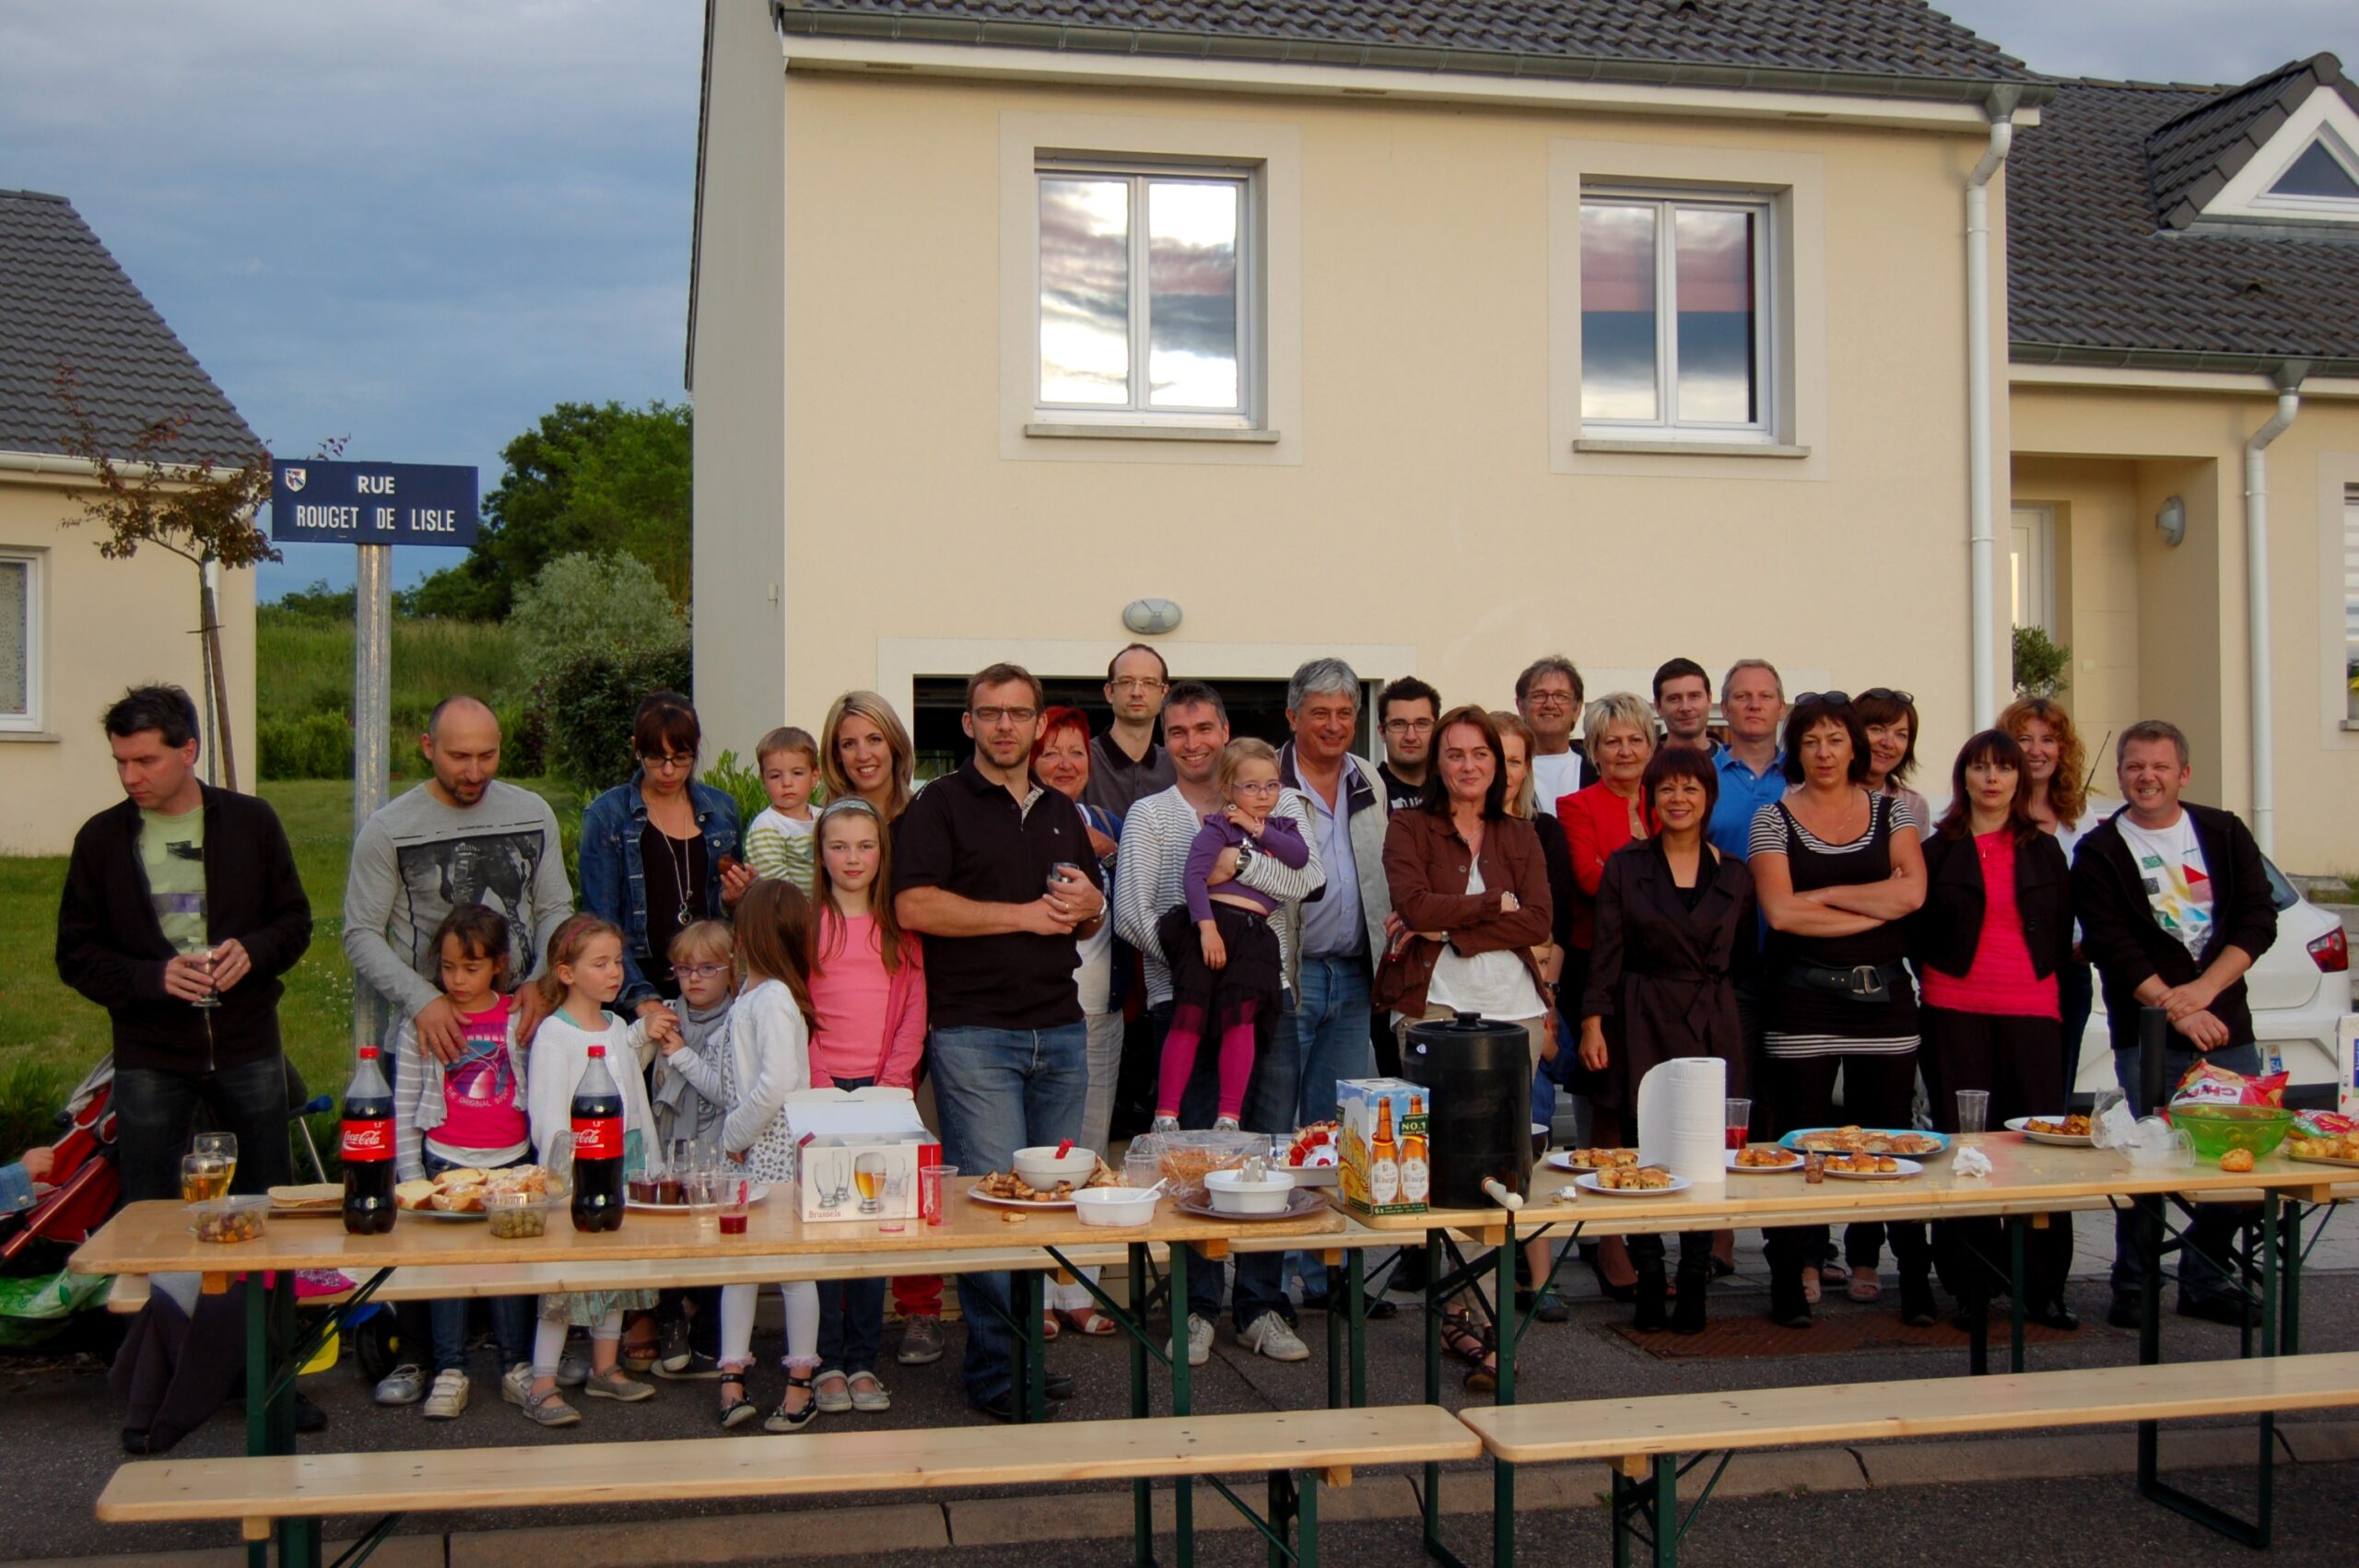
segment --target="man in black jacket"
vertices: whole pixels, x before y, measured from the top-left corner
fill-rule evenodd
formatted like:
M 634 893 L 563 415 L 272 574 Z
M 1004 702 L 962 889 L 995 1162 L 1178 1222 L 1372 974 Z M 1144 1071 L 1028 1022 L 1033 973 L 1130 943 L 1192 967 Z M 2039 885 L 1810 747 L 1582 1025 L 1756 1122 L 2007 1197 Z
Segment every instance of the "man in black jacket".
M 125 800 L 89 819 L 76 836 L 59 914 L 56 961 L 63 980 L 111 1014 L 121 1171 L 126 1201 L 177 1197 L 179 1164 L 200 1101 L 217 1126 L 239 1140 L 234 1190 L 255 1193 L 288 1178 L 288 1093 L 276 1011 L 283 976 L 300 957 L 311 941 L 311 915 L 284 831 L 270 806 L 258 799 L 206 786 L 195 775 L 198 716 L 187 693 L 174 685 L 132 688 L 103 717 Z
M 2107 1011 L 2117 1076 L 2136 1112 L 2146 1115 L 2139 1075 L 2138 1022 L 2142 1007 L 2165 1009 L 2173 1029 L 2165 1065 L 2166 1093 L 2201 1059 L 2248 1076 L 2261 1068 L 2244 975 L 2276 939 L 2276 914 L 2264 860 L 2252 835 L 2234 813 L 2180 801 L 2192 772 L 2185 736 L 2168 722 L 2146 720 L 2123 731 L 2117 750 L 2118 781 L 2128 806 L 2083 837 L 2075 853 L 2071 891 L 2085 954 L 2098 970 Z M 2246 1298 L 2218 1265 L 2240 1217 L 2233 1209 L 2200 1206 L 2180 1260 L 2179 1313 L 2235 1325 L 2246 1320 Z M 2142 1269 L 2126 1213 L 2118 1221 L 2111 1323 L 2134 1328 Z

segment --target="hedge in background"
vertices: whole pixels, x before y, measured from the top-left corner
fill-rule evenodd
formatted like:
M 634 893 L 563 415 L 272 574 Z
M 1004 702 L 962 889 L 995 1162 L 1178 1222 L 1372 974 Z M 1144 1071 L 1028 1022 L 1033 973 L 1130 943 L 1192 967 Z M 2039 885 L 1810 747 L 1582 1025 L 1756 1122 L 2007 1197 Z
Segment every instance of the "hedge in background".
M 547 726 L 547 771 L 575 787 L 585 801 L 627 780 L 638 764 L 631 738 L 639 703 L 651 692 L 665 688 L 691 695 L 692 662 L 687 647 L 619 654 L 595 653 L 576 658 L 542 684 L 543 709 Z

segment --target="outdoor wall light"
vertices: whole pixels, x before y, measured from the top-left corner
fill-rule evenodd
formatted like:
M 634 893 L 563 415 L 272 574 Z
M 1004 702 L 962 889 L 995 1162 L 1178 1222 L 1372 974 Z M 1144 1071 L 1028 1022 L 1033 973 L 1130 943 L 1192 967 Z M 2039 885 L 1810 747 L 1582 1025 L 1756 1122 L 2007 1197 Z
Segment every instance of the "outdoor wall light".
M 1122 610 L 1122 622 L 1133 634 L 1149 636 L 1170 632 L 1180 626 L 1182 616 L 1181 607 L 1175 602 L 1158 597 L 1133 601 Z
M 2185 506 L 2181 497 L 2174 496 L 2165 499 L 2155 519 L 2155 523 L 2164 544 L 2170 547 L 2177 547 L 2184 542 L 2187 529 Z

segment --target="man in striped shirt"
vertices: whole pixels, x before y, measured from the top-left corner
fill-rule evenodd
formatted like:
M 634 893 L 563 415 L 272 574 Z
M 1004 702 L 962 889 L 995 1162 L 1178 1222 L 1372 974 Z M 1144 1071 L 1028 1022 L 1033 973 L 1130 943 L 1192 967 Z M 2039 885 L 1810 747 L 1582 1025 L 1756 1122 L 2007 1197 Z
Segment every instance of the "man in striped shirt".
M 1186 855 L 1204 817 L 1221 807 L 1216 778 L 1221 752 L 1229 740 L 1227 715 L 1219 694 L 1202 683 L 1183 682 L 1171 686 L 1164 703 L 1165 742 L 1178 781 L 1172 788 L 1136 801 L 1125 819 L 1117 863 L 1114 918 L 1117 933 L 1143 954 L 1152 1035 L 1159 1053 L 1172 1011 L 1173 985 L 1156 930 L 1163 912 L 1182 902 Z M 1304 867 L 1289 868 L 1244 846 L 1226 849 L 1211 875 L 1215 883 L 1233 879 L 1279 901 L 1280 912 L 1273 921 L 1288 981 L 1281 1012 L 1270 1021 L 1259 1047 L 1242 1121 L 1250 1131 L 1292 1133 L 1298 1051 L 1294 1022 L 1295 973 L 1299 951 L 1300 903 L 1325 883 L 1304 801 L 1288 790 L 1273 811 L 1292 816 L 1312 849 Z M 1307 1360 L 1309 1351 L 1291 1327 L 1292 1308 L 1284 1292 L 1284 1255 L 1269 1252 L 1238 1258 L 1232 1318 L 1243 1344 L 1281 1362 Z M 1190 1272 L 1186 1352 L 1192 1366 L 1207 1361 L 1219 1312 L 1222 1277 L 1218 1265 L 1203 1258 Z M 1215 1055 L 1205 1051 L 1181 1106 L 1183 1125 L 1208 1126 Z

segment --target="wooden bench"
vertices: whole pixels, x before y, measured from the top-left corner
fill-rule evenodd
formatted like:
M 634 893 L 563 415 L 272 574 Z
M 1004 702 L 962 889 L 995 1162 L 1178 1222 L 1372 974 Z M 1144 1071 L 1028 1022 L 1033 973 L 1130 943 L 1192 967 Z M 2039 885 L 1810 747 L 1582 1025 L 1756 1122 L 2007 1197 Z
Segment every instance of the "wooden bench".
M 2359 1404 L 2359 1352 L 1929 1380 L 1915 1380 L 1532 1404 L 1467 1410 L 1461 1417 L 1502 1465 L 1599 1459 L 1614 1466 L 1614 1561 L 1625 1562 L 1632 1537 L 1650 1542 L 1657 1564 L 1673 1563 L 1684 1525 L 1677 1507 L 1678 1455 L 1723 1455 L 1757 1449 L 2135 1422 L 2317 1410 Z M 1695 1505 L 1699 1510 L 1712 1489 L 1708 1481 Z
M 1479 1458 L 1482 1443 L 1445 1409 L 1423 1405 L 1058 1423 L 1042 1440 L 1014 1441 L 1002 1426 L 829 1432 L 822 1441 L 675 1440 L 455 1450 L 141 1461 L 121 1466 L 96 1503 L 100 1521 L 126 1523 L 238 1519 L 249 1542 L 267 1539 L 276 1520 L 383 1513 L 367 1539 L 381 1539 L 401 1512 L 487 1510 L 601 1503 L 655 1503 L 1190 1477 L 1269 1471 L 1285 1515 L 1263 1527 L 1305 1568 L 1316 1562 L 1319 1486 L 1348 1486 L 1354 1467 Z M 1234 1492 L 1214 1481 L 1250 1518 Z

